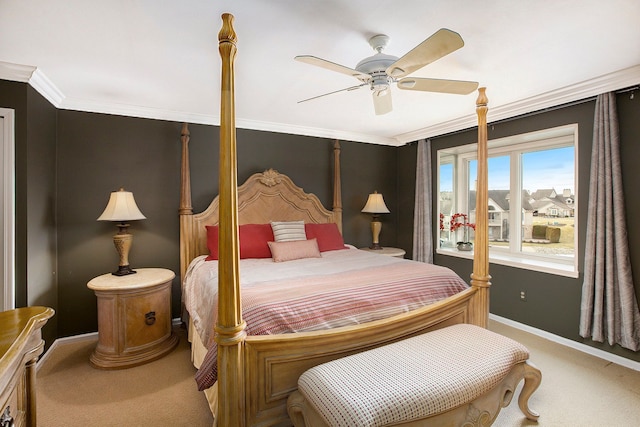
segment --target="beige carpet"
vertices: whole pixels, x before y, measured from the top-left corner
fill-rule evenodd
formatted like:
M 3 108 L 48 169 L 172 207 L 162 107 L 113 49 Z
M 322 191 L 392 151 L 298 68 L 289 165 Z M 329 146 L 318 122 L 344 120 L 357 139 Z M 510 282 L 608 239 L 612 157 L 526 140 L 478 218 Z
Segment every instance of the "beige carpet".
M 37 414 L 39 427 L 89 427 L 130 426 L 134 427 L 185 426 L 212 426 L 212 419 L 204 394 L 198 392 L 194 379 L 195 369 L 190 362 L 190 353 L 185 331 L 180 328 L 174 328 L 181 338 L 178 347 L 163 358 L 140 366 L 127 369 L 106 371 L 93 368 L 89 362 L 89 357 L 96 345 L 98 338 L 58 346 L 44 361 L 37 374 Z
M 530 408 L 538 412 L 540 416 L 538 423 L 527 420 L 520 411 L 517 402 L 517 393 L 509 406 L 501 411 L 493 426 L 506 427 L 535 426 L 548 427 L 564 426 L 571 427 L 634 427 L 640 425 L 640 372 L 629 369 L 567 347 L 552 342 L 548 340 L 491 320 L 490 329 L 523 343 L 530 350 L 530 360 L 542 371 L 542 384 L 530 399 Z
M 96 339 L 59 345 L 45 359 L 39 368 L 37 393 L 38 423 L 40 427 L 177 426 L 211 426 L 212 419 L 204 396 L 197 391 L 193 377 L 195 370 L 190 363 L 189 350 L 184 330 L 176 329 L 180 336 L 180 345 L 172 353 L 159 360 L 135 368 L 113 371 L 96 370 L 90 366 L 88 359 L 96 343 Z M 496 322 L 491 322 L 490 328 L 525 344 L 531 352 L 531 360 L 541 369 L 543 376 L 542 385 L 530 399 L 530 407 L 541 414 L 538 424 L 526 420 L 520 411 L 515 397 L 509 407 L 502 410 L 494 426 L 507 427 L 534 426 L 552 427 L 559 426 L 584 427 L 623 427 L 640 425 L 640 372 L 627 369 Z

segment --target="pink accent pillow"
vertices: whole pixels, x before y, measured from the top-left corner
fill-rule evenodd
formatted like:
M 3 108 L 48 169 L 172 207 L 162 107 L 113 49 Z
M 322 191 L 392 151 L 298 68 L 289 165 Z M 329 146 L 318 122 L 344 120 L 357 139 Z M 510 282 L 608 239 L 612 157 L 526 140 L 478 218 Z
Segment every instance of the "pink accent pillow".
M 331 250 L 346 249 L 343 238 L 339 231 L 336 223 L 324 223 L 320 224 L 310 223 L 306 223 L 305 228 L 307 239 L 317 238 L 317 239 L 320 252 L 328 251 Z
M 274 240 L 272 229 L 270 224 L 245 224 L 239 226 L 240 254 L 240 259 L 253 258 L 271 258 L 271 252 L 267 243 Z M 205 260 L 217 260 L 219 256 L 218 251 L 218 247 L 219 229 L 217 225 L 215 226 L 206 226 L 207 232 L 207 245 L 210 254 Z
M 307 258 L 319 258 L 321 257 L 316 238 L 306 240 L 302 240 L 279 242 L 268 242 L 274 262 L 281 262 Z

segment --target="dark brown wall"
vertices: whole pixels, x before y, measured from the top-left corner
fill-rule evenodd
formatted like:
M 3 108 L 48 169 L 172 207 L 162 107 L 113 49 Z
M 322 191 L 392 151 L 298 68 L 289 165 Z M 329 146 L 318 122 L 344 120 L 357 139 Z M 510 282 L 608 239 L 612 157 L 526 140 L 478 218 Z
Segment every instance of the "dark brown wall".
M 95 296 L 85 285 L 93 277 L 116 269 L 118 261 L 111 237 L 117 230 L 114 224 L 95 221 L 106 205 L 110 192 L 122 187 L 133 192 L 137 203 L 147 219 L 133 223 L 130 229 L 135 238 L 129 259 L 133 267 L 164 267 L 179 273 L 179 226 L 178 219 L 180 167 L 180 123 L 59 110 L 58 151 L 58 193 L 59 335 L 63 336 L 95 331 L 97 327 Z M 318 196 L 325 206 L 332 205 L 332 174 L 333 140 L 246 130 L 237 130 L 238 180 L 242 182 L 252 174 L 273 168 L 290 176 L 296 184 Z M 396 149 L 388 147 L 342 141 L 342 168 L 344 235 L 347 242 L 362 246 L 370 244 L 369 218 L 360 212 L 369 193 L 376 189 L 387 194 L 390 211 L 397 211 L 395 200 Z M 217 193 L 218 178 L 219 130 L 216 126 L 190 125 L 190 151 L 193 206 L 195 213 L 204 210 Z M 390 214 L 382 241 L 395 246 L 395 216 Z M 173 317 L 180 315 L 180 285 L 177 277 L 173 284 Z
M 58 240 L 59 336 L 97 331 L 96 297 L 85 285 L 91 278 L 115 270 L 119 262 L 112 238 L 118 229 L 113 223 L 96 221 L 108 202 L 110 192 L 122 187 L 133 192 L 138 206 L 148 219 L 131 223 L 130 232 L 135 236 L 129 259 L 132 267 L 163 267 L 178 272 L 180 267 L 177 252 L 178 231 L 177 210 L 179 199 L 179 141 L 180 125 L 170 122 L 61 110 L 58 114 L 58 195 L 57 222 Z M 174 308 L 180 306 L 179 280 L 175 278 L 173 286 Z
M 96 296 L 85 286 L 89 279 L 116 269 L 118 260 L 112 240 L 116 225 L 95 221 L 105 207 L 110 191 L 123 187 L 133 192 L 146 220 L 134 222 L 130 228 L 135 237 L 129 260 L 134 267 L 163 267 L 179 272 L 178 218 L 180 163 L 180 123 L 55 109 L 27 84 L 0 80 L 0 106 L 16 110 L 16 181 L 17 203 L 16 247 L 17 305 L 40 304 L 52 306 L 57 314 L 46 327 L 45 336 L 50 344 L 54 338 L 97 331 Z M 333 141 L 317 138 L 238 129 L 238 178 L 240 183 L 253 173 L 273 168 L 291 176 L 300 187 L 317 195 L 326 207 L 332 204 L 332 174 Z M 396 194 L 397 157 L 395 148 L 343 141 L 341 145 L 344 237 L 347 242 L 359 246 L 370 245 L 369 216 L 360 212 L 370 192 L 377 190 L 383 194 L 392 213 L 383 217 L 385 225 L 380 239 L 383 244 L 396 246 L 397 209 Z M 205 209 L 217 192 L 219 130 L 216 126 L 190 125 L 193 205 L 196 212 Z M 177 278 L 173 285 L 173 317 L 180 315 L 180 286 Z
M 110 192 L 122 186 L 133 192 L 146 220 L 133 223 L 131 229 L 135 237 L 130 259 L 134 267 L 164 267 L 178 272 L 178 221 L 180 149 L 180 123 L 54 109 L 27 84 L 0 80 L 0 106 L 16 109 L 17 262 L 17 304 L 40 303 L 53 306 L 58 313 L 45 335 L 59 337 L 97 330 L 95 295 L 85 287 L 87 280 L 116 268 L 118 260 L 112 241 L 115 225 L 96 221 L 106 204 Z M 345 240 L 357 246 L 370 245 L 369 216 L 360 212 L 369 193 L 376 190 L 383 194 L 391 213 L 383 216 L 382 245 L 402 247 L 411 256 L 416 144 L 398 148 L 342 141 L 343 224 Z M 577 335 L 582 277 L 571 279 L 492 264 L 491 312 L 576 341 L 583 341 Z M 317 195 L 326 206 L 331 206 L 331 166 L 333 140 L 246 130 L 238 130 L 238 176 L 240 183 L 251 174 L 271 167 L 291 176 L 298 185 Z M 572 123 L 580 123 L 579 204 L 584 213 L 588 196 L 590 152 L 594 102 L 581 104 L 490 125 L 489 138 L 497 138 Z M 636 141 L 640 131 L 640 101 L 631 99 L 628 93 L 618 96 L 624 179 L 631 256 L 637 291 L 640 274 L 640 227 L 633 214 L 640 209 L 640 201 L 632 195 L 640 185 L 640 177 L 635 170 L 635 160 L 640 158 L 640 146 Z M 191 155 L 193 202 L 195 212 L 204 209 L 217 191 L 218 127 L 191 124 Z M 476 142 L 476 130 L 432 138 L 432 158 L 440 148 Z M 435 255 L 436 263 L 450 266 L 466 279 L 471 274 L 471 261 Z M 633 360 L 640 360 L 640 355 L 618 348 L 584 342 Z M 177 278 L 173 286 L 173 317 L 179 316 L 180 287 Z M 584 216 L 579 229 L 581 240 L 578 257 L 584 256 Z M 519 302 L 519 290 L 527 290 L 527 302 Z
M 31 87 L 24 83 L 10 82 L 0 80 L 0 106 L 15 110 L 15 126 L 16 234 L 16 306 L 43 305 L 57 308 L 56 263 L 55 197 L 56 172 L 56 109 Z M 57 337 L 57 325 L 58 317 L 53 317 L 43 329 L 43 335 L 48 344 Z
M 397 213 L 396 202 L 397 192 L 395 175 L 397 171 L 396 148 L 341 140 L 341 161 L 343 216 L 343 229 L 345 240 L 349 243 L 359 246 L 369 245 L 371 240 L 370 217 L 360 212 L 366 202 L 368 194 L 376 190 L 383 194 L 391 214 L 382 216 L 383 226 L 381 242 L 390 246 L 396 244 L 395 228 Z M 290 176 L 296 184 L 308 192 L 314 193 L 326 207 L 331 207 L 333 199 L 332 188 L 333 140 L 239 129 L 237 133 L 238 157 L 238 179 L 241 183 L 252 174 L 271 167 Z M 219 136 L 217 127 L 198 125 L 190 125 L 191 139 L 190 145 L 191 157 L 193 205 L 195 211 L 203 210 L 217 193 Z
M 55 219 L 56 201 L 56 132 L 57 122 L 56 109 L 30 86 L 27 91 L 28 109 L 27 125 L 26 170 L 27 265 L 27 304 L 31 306 L 39 305 L 43 306 L 56 307 L 58 302 L 57 281 L 56 223 Z M 51 343 L 55 337 L 59 318 L 54 316 L 48 323 L 44 333 L 45 341 Z
M 15 156 L 16 160 L 15 171 L 16 188 L 26 189 L 27 181 L 27 111 L 27 92 L 30 86 L 26 84 L 0 80 L 0 106 L 15 110 Z M 27 276 L 26 272 L 27 258 L 27 215 L 26 190 L 16 193 L 16 222 L 15 226 L 16 254 L 16 306 L 27 306 Z
M 612 348 L 583 339 L 578 335 L 583 274 L 586 226 L 586 215 L 582 214 L 578 228 L 579 238 L 578 256 L 580 277 L 576 279 L 493 264 L 490 265 L 491 283 L 491 313 L 579 342 L 587 344 L 633 360 L 640 361 L 640 354 L 616 346 Z M 489 140 L 578 122 L 579 130 L 579 171 L 578 194 L 579 212 L 586 213 L 589 191 L 590 162 L 595 101 L 591 100 L 580 104 L 538 113 L 497 123 L 489 123 Z M 640 300 L 640 227 L 634 219 L 640 207 L 640 202 L 635 194 L 640 186 L 640 176 L 636 171 L 636 163 L 640 156 L 640 146 L 637 139 L 640 134 L 640 99 L 630 99 L 630 93 L 622 93 L 617 96 L 621 138 L 621 156 L 623 160 L 623 178 L 627 204 L 626 208 L 628 232 L 636 293 Z M 412 208 L 415 188 L 415 172 L 411 178 L 409 171 L 415 171 L 415 148 L 411 145 L 400 148 L 399 159 L 404 162 L 399 167 L 399 178 L 404 180 L 401 211 Z M 437 159 L 436 150 L 477 142 L 477 130 L 473 129 L 432 139 L 432 159 Z M 472 264 L 470 260 L 444 255 L 434 254 L 434 263 L 451 267 L 464 278 L 469 278 L 472 271 Z M 411 223 L 407 220 L 400 224 L 398 234 L 409 234 Z M 438 189 L 433 184 L 433 206 L 437 206 Z M 518 295 L 523 289 L 527 294 L 527 302 L 521 302 Z M 435 184 L 437 171 L 435 167 L 432 172 Z

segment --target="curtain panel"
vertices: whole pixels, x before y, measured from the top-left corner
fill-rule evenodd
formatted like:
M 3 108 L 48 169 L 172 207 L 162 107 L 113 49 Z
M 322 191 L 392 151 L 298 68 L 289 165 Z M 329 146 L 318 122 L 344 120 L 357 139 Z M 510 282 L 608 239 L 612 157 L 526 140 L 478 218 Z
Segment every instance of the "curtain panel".
M 640 314 L 635 294 L 629 255 L 621 170 L 620 145 L 615 93 L 608 93 L 597 96 L 594 120 L 593 143 L 591 163 L 590 184 L 585 255 L 585 269 L 581 305 L 580 336 L 599 342 L 607 341 L 610 345 L 618 344 L 625 348 L 637 351 L 640 347 Z
M 419 140 L 417 149 L 416 184 L 415 196 L 414 219 L 413 250 L 413 260 L 429 263 L 433 263 L 433 242 L 432 219 L 432 177 L 431 154 L 431 144 L 430 140 Z

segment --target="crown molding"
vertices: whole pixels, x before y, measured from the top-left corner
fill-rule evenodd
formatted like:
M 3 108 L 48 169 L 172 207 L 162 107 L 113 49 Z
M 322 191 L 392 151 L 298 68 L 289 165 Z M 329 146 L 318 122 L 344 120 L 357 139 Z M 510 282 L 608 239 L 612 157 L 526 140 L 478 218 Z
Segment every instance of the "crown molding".
M 111 103 L 102 103 L 84 99 L 74 98 L 65 98 L 59 109 L 105 114 L 170 121 L 191 123 L 195 124 L 218 125 L 216 118 L 210 115 L 192 113 L 165 109 L 153 108 L 134 105 Z
M 189 113 L 120 104 L 109 104 L 93 102 L 88 102 L 82 99 L 64 98 L 62 105 L 58 107 L 62 109 L 107 114 L 172 121 L 219 126 L 219 113 L 210 115 Z M 322 138 L 396 146 L 400 145 L 396 139 L 373 135 L 327 129 L 307 127 L 288 124 L 250 120 L 236 117 L 236 128 L 308 136 Z
M 44 97 L 57 108 L 61 108 L 64 103 L 65 97 L 55 84 L 49 80 L 45 74 L 39 69 L 35 69 L 30 78 L 29 84 Z
M 581 100 L 604 93 L 621 89 L 640 84 L 640 64 L 632 67 L 614 72 L 595 78 L 508 104 L 492 107 L 489 103 L 488 122 L 494 122 L 564 104 Z M 419 140 L 419 139 L 433 137 L 477 126 L 477 119 L 475 113 L 460 118 L 424 128 L 397 136 L 398 141 L 403 144 Z
M 36 67 L 9 63 L 0 61 L 0 79 L 23 82 L 27 82 L 57 108 L 64 109 L 172 121 L 214 125 L 219 125 L 219 117 L 211 115 L 199 114 L 129 105 L 100 103 L 79 99 L 67 98 L 46 76 L 41 70 Z M 604 93 L 640 84 L 640 65 L 635 66 L 508 104 L 496 106 L 489 106 L 488 121 L 494 122 L 584 99 Z M 434 137 L 478 126 L 476 114 L 470 114 L 455 119 L 391 137 L 385 137 L 374 135 L 269 122 L 262 122 L 237 118 L 236 125 L 241 128 L 247 129 L 369 143 L 393 146 L 399 146 L 425 138 Z
M 33 88 L 57 108 L 62 108 L 64 97 L 62 93 L 44 74 L 41 70 L 36 67 L 32 66 L 4 62 L 0 61 L 0 79 L 21 82 L 30 84 Z
M 11 81 L 15 81 L 19 82 L 28 83 L 33 73 L 36 69 L 36 67 L 23 65 L 0 61 L 0 79 Z
M 369 143 L 381 145 L 396 146 L 403 145 L 398 143 L 397 139 L 383 136 L 338 130 L 300 126 L 289 124 L 276 123 L 237 119 L 236 122 L 237 126 L 248 129 L 265 131 L 331 139 L 336 139 L 344 141 L 348 141 Z

